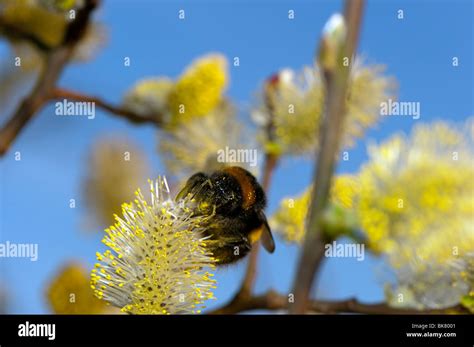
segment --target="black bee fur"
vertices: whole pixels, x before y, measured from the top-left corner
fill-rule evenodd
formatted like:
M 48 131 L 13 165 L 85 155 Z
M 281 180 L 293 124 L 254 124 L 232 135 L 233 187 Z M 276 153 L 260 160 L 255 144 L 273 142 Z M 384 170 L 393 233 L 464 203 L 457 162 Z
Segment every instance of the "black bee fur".
M 176 200 L 189 196 L 195 203 L 195 214 L 202 215 L 213 215 L 205 227 L 204 235 L 209 237 L 208 247 L 216 259 L 219 265 L 232 263 L 241 259 L 251 250 L 252 244 L 261 239 L 264 247 L 272 253 L 275 247 L 273 238 L 264 213 L 264 209 L 266 205 L 266 198 L 265 193 L 256 179 L 251 173 L 244 169 L 236 166 L 232 166 L 216 171 L 209 175 L 199 172 L 190 177 L 184 187 L 178 194 Z

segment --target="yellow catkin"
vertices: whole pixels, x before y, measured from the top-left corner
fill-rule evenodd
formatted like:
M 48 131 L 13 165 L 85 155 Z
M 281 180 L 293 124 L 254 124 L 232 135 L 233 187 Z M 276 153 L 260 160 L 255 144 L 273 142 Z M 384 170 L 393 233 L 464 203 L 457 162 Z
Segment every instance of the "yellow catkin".
M 107 308 L 106 303 L 94 297 L 93 292 L 90 287 L 89 278 L 87 271 L 83 266 L 78 263 L 73 262 L 63 267 L 49 285 L 47 291 L 46 297 L 53 313 L 60 314 L 96 314 L 105 313 Z
M 168 105 L 172 118 L 172 124 L 177 124 L 185 120 L 198 116 L 204 116 L 210 112 L 222 102 L 223 93 L 228 83 L 227 63 L 225 57 L 217 54 L 211 54 L 195 61 L 191 65 L 175 83 L 168 97 Z

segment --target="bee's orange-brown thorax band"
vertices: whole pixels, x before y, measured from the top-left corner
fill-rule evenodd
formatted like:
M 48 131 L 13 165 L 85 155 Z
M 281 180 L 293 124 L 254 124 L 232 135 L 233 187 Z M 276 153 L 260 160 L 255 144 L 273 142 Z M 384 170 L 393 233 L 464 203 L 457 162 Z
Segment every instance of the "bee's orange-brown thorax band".
M 255 203 L 256 199 L 255 189 L 254 188 L 250 178 L 244 170 L 238 167 L 230 167 L 223 170 L 237 180 L 242 190 L 243 201 L 242 206 L 244 209 L 248 209 L 250 207 Z

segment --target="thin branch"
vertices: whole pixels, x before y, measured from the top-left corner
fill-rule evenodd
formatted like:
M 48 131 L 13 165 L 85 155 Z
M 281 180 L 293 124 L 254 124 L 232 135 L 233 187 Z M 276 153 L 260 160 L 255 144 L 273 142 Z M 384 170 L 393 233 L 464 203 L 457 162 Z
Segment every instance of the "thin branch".
M 30 120 L 43 106 L 48 98 L 48 91 L 51 89 L 61 73 L 66 62 L 69 54 L 68 50 L 61 49 L 47 56 L 46 60 L 45 67 L 31 93 L 22 101 L 12 117 L 6 123 L 0 131 L 0 155 L 4 155 L 23 128 Z
M 248 263 L 246 273 L 242 283 L 241 287 L 234 300 L 238 300 L 250 296 L 256 279 L 258 256 L 260 248 L 260 242 L 257 242 L 253 247 L 248 259 Z M 267 108 L 269 116 L 269 121 L 265 129 L 268 142 L 273 142 L 275 139 L 274 108 L 272 100 L 270 96 L 271 88 L 274 88 L 277 78 L 273 75 L 267 82 L 265 86 L 265 104 Z M 263 171 L 262 186 L 263 189 L 266 193 L 268 195 L 273 173 L 278 164 L 278 157 L 276 154 L 267 152 L 265 155 L 265 159 Z
M 147 123 L 154 124 L 158 126 L 162 125 L 161 116 L 157 115 L 143 116 L 122 107 L 113 105 L 105 101 L 99 97 L 86 95 L 73 91 L 67 90 L 63 88 L 56 88 L 50 93 L 49 100 L 63 100 L 63 99 L 87 102 L 91 102 L 108 112 L 112 115 L 119 117 L 124 118 L 133 123 L 141 124 L 142 123 Z
M 314 300 L 308 302 L 308 311 L 315 313 L 327 314 L 346 313 L 373 314 L 388 314 L 392 315 L 401 314 L 468 314 L 469 312 L 463 307 L 459 305 L 441 309 L 432 309 L 420 310 L 409 308 L 399 308 L 391 307 L 385 303 L 365 304 L 353 298 L 351 299 L 336 301 Z M 240 301 L 231 306 L 229 305 L 213 311 L 209 314 L 234 314 L 254 310 L 268 310 L 273 311 L 289 309 L 288 297 L 271 290 L 262 295 L 250 297 L 245 300 Z
M 240 287 L 234 297 L 227 303 L 221 307 L 208 312 L 208 314 L 215 314 L 221 312 L 232 311 L 238 309 L 241 305 L 245 305 L 247 301 L 252 299 L 252 293 L 257 275 L 258 259 L 258 255 L 260 251 L 260 242 L 256 242 L 253 246 L 248 258 L 246 271 Z M 265 99 L 265 103 L 269 116 L 269 120 L 265 128 L 265 132 L 268 142 L 273 142 L 275 138 L 274 111 L 274 106 L 270 94 L 274 89 L 278 82 L 278 75 L 270 76 L 265 85 L 265 91 L 264 95 Z M 263 171 L 262 186 L 263 190 L 268 194 L 272 177 L 275 170 L 278 164 L 279 157 L 276 154 L 267 152 L 265 155 L 265 159 Z
M 222 306 L 216 309 L 206 312 L 208 314 L 223 314 L 242 311 L 241 308 L 246 306 L 248 302 L 253 300 L 252 293 L 257 274 L 258 257 L 260 246 L 259 241 L 253 245 L 253 246 L 249 256 L 246 271 L 240 287 L 239 289 L 233 298 Z M 278 157 L 267 153 L 265 156 L 265 161 L 263 173 L 262 186 L 265 191 L 268 192 L 273 173 L 278 163 Z
M 337 61 L 334 68 L 329 71 L 324 71 L 326 79 L 326 103 L 325 116 L 320 130 L 321 138 L 320 150 L 316 162 L 315 173 L 313 181 L 315 187 L 308 215 L 308 226 L 293 285 L 293 291 L 295 302 L 290 309 L 290 313 L 304 313 L 306 309 L 309 295 L 315 275 L 323 258 L 326 240 L 321 227 L 323 214 L 326 207 L 333 174 L 336 162 L 335 158 L 339 150 L 342 127 L 345 115 L 344 106 L 350 67 L 341 67 L 342 62 Z M 347 31 L 344 46 L 343 56 L 351 58 L 356 47 L 364 0 L 346 0 L 345 19 Z M 339 59 L 339 53 L 334 58 Z
M 248 260 L 245 274 L 241 284 L 241 286 L 238 292 L 234 298 L 230 303 L 230 305 L 234 305 L 235 301 L 239 302 L 243 300 L 252 295 L 252 292 L 257 275 L 258 257 L 260 246 L 259 241 L 253 245 L 253 246 L 249 256 L 248 255 Z
M 249 257 L 246 275 L 245 276 L 241 288 L 241 292 L 249 293 L 252 291 L 256 276 L 257 271 L 256 271 L 259 249 L 259 242 L 255 244 Z M 265 161 L 263 174 L 262 185 L 264 191 L 268 193 L 272 176 L 275 169 L 277 165 L 278 159 L 276 155 L 267 154 L 265 157 Z
M 83 37 L 91 15 L 99 0 L 88 0 L 83 7 L 78 12 L 75 20 L 68 25 L 63 42 L 60 46 L 51 50 L 47 53 L 44 68 L 30 94 L 22 101 L 13 115 L 6 123 L 0 131 L 0 156 L 3 156 L 21 131 L 31 119 L 44 105 L 49 99 L 51 93 L 64 68 L 69 61 L 79 40 Z

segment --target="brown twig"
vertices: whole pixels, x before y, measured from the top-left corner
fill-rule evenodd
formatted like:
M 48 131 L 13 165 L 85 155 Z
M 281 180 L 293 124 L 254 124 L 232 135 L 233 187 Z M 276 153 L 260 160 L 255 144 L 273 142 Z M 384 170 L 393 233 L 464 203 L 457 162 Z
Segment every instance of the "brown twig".
M 314 300 L 308 301 L 308 311 L 315 313 L 331 314 L 342 313 L 379 314 L 468 314 L 469 312 L 463 307 L 459 305 L 441 309 L 432 309 L 420 310 L 409 308 L 398 308 L 392 307 L 384 303 L 366 304 L 352 298 L 352 299 L 337 301 Z M 250 297 L 246 300 L 237 302 L 230 306 L 229 305 L 210 312 L 212 314 L 234 314 L 246 311 L 257 310 L 268 310 L 272 311 L 288 309 L 288 297 L 271 290 L 262 295 Z
M 45 66 L 30 94 L 22 101 L 12 117 L 6 123 L 0 131 L 0 156 L 4 155 L 24 127 L 37 112 L 49 101 L 63 99 L 91 102 L 113 115 L 124 118 L 134 123 L 148 123 L 162 126 L 161 117 L 158 115 L 142 116 L 130 110 L 110 104 L 98 97 L 85 95 L 72 91 L 56 87 L 56 83 L 64 68 L 69 61 L 77 44 L 85 33 L 92 12 L 98 4 L 98 0 L 88 0 L 85 5 L 78 13 L 75 20 L 71 22 L 67 28 L 62 44 L 57 47 L 46 46 L 34 36 L 22 31 L 18 28 L 10 26 L 0 18 L 0 28 L 11 37 L 28 41 L 45 53 Z
M 43 71 L 30 95 L 22 101 L 12 117 L 11 117 L 0 131 L 0 155 L 4 155 L 9 148 L 11 144 L 16 138 L 20 132 L 30 120 L 43 106 L 48 98 L 48 92 L 54 85 L 60 74 L 69 55 L 67 50 L 61 49 L 47 56 L 45 67 L 45 70 Z
M 62 88 L 55 88 L 50 94 L 50 100 L 60 100 L 64 99 L 71 100 L 87 102 L 91 102 L 110 113 L 112 115 L 119 117 L 124 118 L 133 123 L 139 124 L 146 123 L 154 124 L 158 126 L 162 125 L 161 117 L 158 115 L 142 116 L 132 111 L 119 106 L 115 106 L 103 100 L 99 97 L 86 95 L 73 91 Z
M 260 249 L 259 244 L 255 244 L 249 257 L 246 274 L 243 281 L 241 288 L 241 292 L 244 292 L 246 294 L 250 294 L 254 284 L 256 276 L 256 271 L 259 249 Z M 271 179 L 274 171 L 277 165 L 278 160 L 277 156 L 270 154 L 266 154 L 263 174 L 262 185 L 264 191 L 268 192 L 270 185 Z
M 238 301 L 247 299 L 251 294 L 256 277 L 257 271 L 257 265 L 259 250 L 259 241 L 254 246 L 248 258 L 248 263 L 245 275 L 240 289 L 234 299 Z M 273 75 L 267 82 L 265 86 L 265 102 L 269 116 L 269 120 L 265 130 L 268 142 L 273 142 L 275 138 L 274 109 L 273 100 L 270 95 L 273 88 L 275 88 L 276 80 Z M 278 157 L 275 153 L 265 153 L 265 158 L 262 181 L 262 187 L 268 196 L 271 181 L 274 171 L 278 164 Z
M 254 297 L 252 293 L 257 274 L 258 256 L 260 249 L 260 242 L 255 242 L 249 255 L 245 274 L 239 289 L 232 299 L 221 307 L 208 312 L 208 314 L 214 314 L 230 312 L 237 310 L 242 306 L 245 306 L 247 302 L 253 300 Z M 268 142 L 272 143 L 275 139 L 274 110 L 271 94 L 274 91 L 278 81 L 278 75 L 269 78 L 265 85 L 265 91 L 264 95 L 265 99 L 265 103 L 269 116 L 269 120 L 265 128 L 265 132 Z M 268 194 L 270 185 L 274 170 L 278 164 L 279 157 L 276 154 L 267 152 L 265 155 L 265 160 L 263 169 L 262 186 L 263 190 Z
M 23 128 L 31 119 L 44 105 L 49 100 L 51 92 L 54 88 L 56 83 L 64 68 L 69 61 L 74 52 L 76 45 L 84 35 L 92 13 L 97 5 L 98 0 L 88 0 L 83 7 L 78 12 L 75 20 L 68 25 L 62 44 L 57 47 L 48 51 L 45 58 L 44 68 L 30 94 L 22 101 L 13 115 L 6 123 L 0 131 L 0 155 L 4 155 Z
M 207 314 L 225 314 L 237 312 L 243 312 L 242 308 L 245 308 L 247 304 L 255 299 L 252 292 L 257 273 L 258 257 L 260 247 L 258 242 L 252 246 L 252 250 L 249 255 L 245 274 L 239 289 L 232 299 L 221 307 L 207 312 Z M 262 184 L 263 189 L 268 192 L 272 176 L 278 162 L 278 156 L 267 153 L 265 157 Z
M 314 278 L 324 255 L 324 246 L 327 241 L 322 230 L 322 220 L 328 199 L 329 192 L 336 162 L 335 158 L 339 150 L 340 141 L 345 112 L 344 107 L 350 68 L 341 66 L 342 61 L 335 61 L 335 67 L 324 71 L 326 86 L 326 104 L 325 114 L 319 134 L 321 134 L 320 150 L 315 164 L 314 185 L 314 190 L 308 214 L 307 229 L 302 251 L 299 260 L 293 286 L 293 291 L 295 302 L 290 308 L 290 313 L 304 313 L 307 308 L 307 303 Z M 351 58 L 356 47 L 364 0 L 346 0 L 345 19 L 347 34 L 343 43 L 342 57 Z M 333 58 L 337 59 L 341 58 L 339 51 Z

